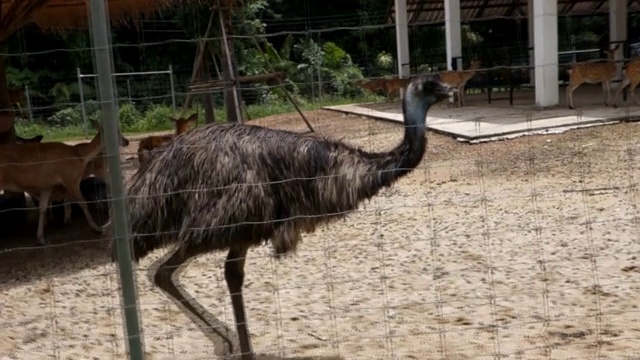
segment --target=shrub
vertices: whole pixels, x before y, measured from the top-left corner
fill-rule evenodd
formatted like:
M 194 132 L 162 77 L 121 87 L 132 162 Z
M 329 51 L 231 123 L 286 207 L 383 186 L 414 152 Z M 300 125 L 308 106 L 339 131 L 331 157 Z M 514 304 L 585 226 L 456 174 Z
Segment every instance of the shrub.
M 172 108 L 165 105 L 153 105 L 147 110 L 142 118 L 132 126 L 131 131 L 148 131 L 171 128 L 172 124 L 169 119 L 172 116 L 174 116 L 174 112 Z
M 142 117 L 140 113 L 133 104 L 129 103 L 123 103 L 119 108 L 119 118 L 120 124 L 122 131 L 128 131 L 131 129 L 135 129 L 137 125 L 140 121 Z
M 77 104 L 77 105 L 60 110 L 46 120 L 45 123 L 50 126 L 57 127 L 64 127 L 83 126 L 82 109 L 82 104 Z M 100 116 L 100 107 L 98 103 L 94 101 L 88 101 L 84 104 L 87 117 L 87 124 L 90 124 L 90 120 L 99 120 Z

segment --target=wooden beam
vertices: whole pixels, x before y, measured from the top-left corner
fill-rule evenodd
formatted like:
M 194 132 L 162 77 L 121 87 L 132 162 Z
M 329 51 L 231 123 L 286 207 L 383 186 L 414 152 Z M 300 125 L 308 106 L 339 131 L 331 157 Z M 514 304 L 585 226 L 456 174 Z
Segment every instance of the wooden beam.
M 482 3 L 480 10 L 479 8 L 477 15 L 476 13 L 476 18 L 481 18 L 487 5 L 488 5 L 489 0 L 484 0 L 483 5 Z
M 284 74 L 280 72 L 275 73 L 261 74 L 256 75 L 240 76 L 234 80 L 227 81 L 223 80 L 224 79 L 199 82 L 195 82 L 189 86 L 189 90 L 193 92 L 198 92 L 210 90 L 218 89 L 239 84 L 247 83 L 251 83 L 262 82 L 270 80 L 278 80 L 283 78 Z
M 571 13 L 569 12 L 572 10 L 576 3 L 576 0 L 571 0 L 573 1 L 568 2 L 565 6 L 563 10 L 559 13 L 559 15 Z
M 511 17 L 517 8 L 518 10 L 520 6 L 520 0 L 513 0 L 506 13 L 507 16 Z

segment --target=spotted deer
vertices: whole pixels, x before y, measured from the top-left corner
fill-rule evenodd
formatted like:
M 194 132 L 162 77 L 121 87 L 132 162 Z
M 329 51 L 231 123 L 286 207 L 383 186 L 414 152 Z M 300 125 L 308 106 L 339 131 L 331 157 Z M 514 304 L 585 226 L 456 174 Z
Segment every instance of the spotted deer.
M 568 71 L 570 77 L 569 84 L 566 89 L 567 104 L 570 109 L 575 109 L 573 102 L 573 93 L 578 87 L 584 83 L 593 84 L 602 83 L 603 93 L 605 106 L 611 105 L 611 84 L 617 72 L 615 60 L 615 54 L 620 45 L 618 45 L 608 50 L 603 50 L 607 55 L 607 61 L 589 62 L 583 62 L 574 64 Z
M 480 69 L 481 63 L 478 59 L 472 59 L 470 63 L 469 69 L 465 70 L 452 70 L 444 71 L 440 73 L 440 78 L 442 82 L 457 90 L 457 107 L 465 106 L 464 96 L 466 83 L 474 76 L 476 75 L 478 69 Z
M 625 65 L 622 71 L 623 79 L 621 84 L 616 92 L 614 96 L 613 105 L 615 107 L 617 106 L 616 103 L 619 96 L 625 87 L 629 86 L 629 94 L 634 100 L 637 105 L 640 105 L 640 101 L 635 97 L 635 91 L 636 87 L 640 84 L 640 59 L 635 59 Z

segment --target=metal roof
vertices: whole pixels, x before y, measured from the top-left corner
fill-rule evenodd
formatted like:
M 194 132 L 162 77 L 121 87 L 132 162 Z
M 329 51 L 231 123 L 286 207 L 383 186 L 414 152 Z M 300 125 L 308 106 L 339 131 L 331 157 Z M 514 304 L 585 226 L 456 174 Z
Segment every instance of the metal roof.
M 528 1 L 534 0 L 460 0 L 461 14 L 461 21 L 465 22 L 481 20 L 488 20 L 498 18 L 510 18 L 527 17 Z M 408 24 L 436 24 L 444 22 L 444 0 L 407 0 Z M 609 10 L 609 0 L 558 0 L 558 16 L 580 16 L 598 14 L 606 14 Z M 628 12 L 640 12 L 640 0 L 628 0 Z M 392 24 L 395 20 L 395 10 L 394 1 L 391 0 L 387 18 Z M 545 2 L 554 0 L 541 0 Z

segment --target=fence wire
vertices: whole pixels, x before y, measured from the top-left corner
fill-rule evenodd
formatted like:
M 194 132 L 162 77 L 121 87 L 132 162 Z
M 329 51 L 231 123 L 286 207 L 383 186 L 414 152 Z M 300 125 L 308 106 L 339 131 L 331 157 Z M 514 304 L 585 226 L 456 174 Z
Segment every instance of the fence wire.
M 498 50 L 491 61 L 484 61 L 476 79 L 468 83 L 467 105 L 459 109 L 442 102 L 429 111 L 426 156 L 414 171 L 354 210 L 339 214 L 342 219 L 305 235 L 295 255 L 275 260 L 270 246 L 252 248 L 246 258 L 244 294 L 254 351 L 274 359 L 556 359 L 635 359 L 640 348 L 637 336 L 640 219 L 637 196 L 640 127 L 633 121 L 640 113 L 631 101 L 619 101 L 620 108 L 604 109 L 599 87 L 582 86 L 574 95 L 578 110 L 566 110 L 562 86 L 560 107 L 542 111 L 534 110 L 528 65 L 519 65 Z M 64 224 L 63 191 L 46 214 L 45 245 L 36 244 L 39 192 L 33 190 L 26 202 L 4 193 L 0 198 L 0 359 L 122 359 L 128 357 L 118 269 L 111 259 L 111 238 L 92 231 L 77 203 L 86 203 L 99 225 L 107 223 L 110 196 L 103 164 L 98 163 L 79 183 L 85 201 L 73 201 L 71 224 Z M 174 120 L 197 113 L 197 128 L 211 115 L 217 122 L 240 122 L 301 133 L 309 130 L 291 101 L 301 107 L 315 134 L 375 153 L 389 151 L 403 139 L 400 101 L 369 93 L 354 84 L 355 80 L 393 77 L 375 66 L 366 50 L 339 63 L 361 75 L 346 80 L 323 68 L 318 75 L 307 63 L 290 70 L 283 82 L 237 83 L 239 112 L 225 108 L 237 101 L 220 87 L 189 92 L 194 69 L 171 62 L 171 80 L 139 79 L 119 91 L 119 125 L 130 144 L 120 148 L 120 162 L 125 184 L 140 167 L 140 147 L 155 131 L 174 132 Z M 213 252 L 192 259 L 171 274 L 176 287 L 158 280 L 159 267 L 170 258 L 171 248 L 164 248 L 133 264 L 144 349 L 147 358 L 178 359 L 222 358 L 239 349 L 233 312 L 225 278 L 226 252 Z M 100 101 L 88 106 L 79 94 L 97 99 L 95 87 L 81 83 L 75 93 L 43 78 L 28 85 L 28 115 L 15 109 L 17 135 L 27 138 L 43 133 L 45 142 L 77 136 L 67 144 L 87 143 L 97 131 L 84 135 L 83 118 L 101 120 Z M 246 65 L 252 57 L 241 51 L 264 39 L 292 34 L 301 45 L 310 34 L 349 30 L 388 30 L 382 13 L 375 16 L 379 24 L 253 35 L 228 34 L 233 44 L 237 44 L 239 76 L 250 75 Z M 33 50 L 5 55 L 10 68 L 25 70 L 19 59 L 66 58 L 71 54 L 90 54 L 93 48 L 88 40 L 83 48 Z M 76 166 L 80 157 L 67 150 L 64 159 L 31 154 L 37 176 L 55 176 L 62 166 Z M 113 46 L 115 52 L 149 50 L 186 44 L 195 58 L 198 39 L 166 39 Z M 445 58 L 422 54 L 411 73 L 435 73 L 447 67 Z M 67 85 L 77 83 L 77 74 L 93 74 L 92 64 L 70 64 Z M 133 72 L 165 72 L 167 65 L 143 60 Z M 24 155 L 0 156 L 1 166 L 7 168 L 24 163 Z M 570 125 L 546 126 L 550 118 L 569 118 L 581 128 L 569 130 Z M 220 80 L 223 63 L 210 64 L 211 80 Z M 499 135 L 494 132 L 517 121 L 521 130 Z M 351 16 L 319 17 L 313 21 L 326 24 Z M 280 27 L 303 24 L 303 17 L 279 22 Z M 186 186 L 175 191 L 204 193 L 213 190 Z M 204 163 L 200 171 L 216 176 L 214 165 Z M 364 177 L 346 169 L 336 176 Z M 191 106 L 181 112 L 180 107 L 191 95 Z M 293 176 L 273 186 L 304 179 Z M 209 151 L 211 143 L 189 151 Z M 266 159 L 264 171 L 279 159 Z M 352 107 L 328 110 L 321 107 L 345 105 Z M 219 43 L 222 37 L 210 36 L 207 41 Z M 132 72 L 115 65 L 116 73 Z M 506 46 L 527 47 L 525 41 Z M 444 53 L 444 48 L 432 48 L 434 54 Z M 572 64 L 558 61 L 561 69 Z M 462 127 L 464 134 L 449 133 Z M 237 188 L 257 184 L 233 184 Z M 478 47 L 464 50 L 471 55 Z

